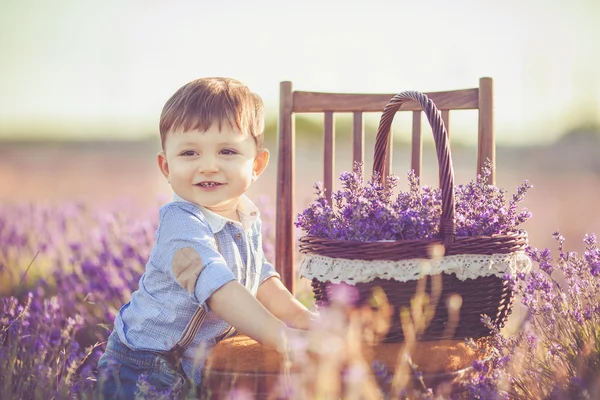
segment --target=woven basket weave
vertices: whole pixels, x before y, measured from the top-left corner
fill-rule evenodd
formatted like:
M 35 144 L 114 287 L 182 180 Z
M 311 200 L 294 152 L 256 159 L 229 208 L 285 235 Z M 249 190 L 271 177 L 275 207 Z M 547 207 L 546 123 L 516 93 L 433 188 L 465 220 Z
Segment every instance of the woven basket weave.
M 527 245 L 527 233 L 523 230 L 489 236 L 455 237 L 454 177 L 447 131 L 438 109 L 427 96 L 419 92 L 407 91 L 395 95 L 385 107 L 381 118 L 375 143 L 373 171 L 378 173 L 384 184 L 386 178 L 384 169 L 388 152 L 390 127 L 395 114 L 405 101 L 415 101 L 420 104 L 428 119 L 433 131 L 439 166 L 439 184 L 442 194 L 442 211 L 439 237 L 431 240 L 403 240 L 379 242 L 346 241 L 304 236 L 298 241 L 301 253 L 353 260 L 387 260 L 428 259 L 433 245 L 444 244 L 445 256 L 466 254 L 476 255 L 506 254 L 524 250 Z M 419 339 L 428 340 L 474 338 L 490 335 L 490 330 L 481 321 L 481 314 L 487 314 L 497 327 L 502 327 L 511 311 L 514 296 L 507 282 L 502 278 L 492 275 L 471 279 L 461 280 L 452 274 L 441 273 L 442 291 L 433 317 Z M 417 290 L 417 281 L 401 282 L 391 279 L 378 278 L 372 281 L 354 284 L 359 292 L 358 306 L 365 303 L 371 296 L 372 290 L 376 287 L 382 288 L 394 310 L 391 327 L 384 340 L 390 342 L 401 341 L 404 337 L 398 310 L 409 305 Z M 318 305 L 327 305 L 331 297 L 331 292 L 337 284 L 313 278 L 312 287 Z M 450 296 L 457 294 L 463 298 L 457 325 L 449 332 L 449 314 L 446 302 Z M 431 294 L 431 278 L 429 277 L 425 291 Z

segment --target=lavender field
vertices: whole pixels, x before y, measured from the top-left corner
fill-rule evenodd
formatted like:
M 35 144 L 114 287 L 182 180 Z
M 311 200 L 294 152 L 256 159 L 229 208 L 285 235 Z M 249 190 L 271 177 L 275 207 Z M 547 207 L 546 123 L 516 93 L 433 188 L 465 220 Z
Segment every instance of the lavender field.
M 4 399 L 93 398 L 94 366 L 107 337 L 115 314 L 136 287 L 152 245 L 159 207 L 172 196 L 153 159 L 157 150 L 153 142 L 111 143 L 85 143 L 71 144 L 7 144 L 0 147 L 0 397 Z M 592 232 L 600 233 L 600 168 L 590 144 L 562 143 L 559 147 L 498 148 L 497 185 L 511 192 L 526 178 L 534 185 L 523 204 L 534 214 L 526 224 L 531 246 L 541 250 L 530 252 L 538 267 L 533 274 L 519 277 L 514 283 L 523 299 L 512 325 L 524 329 L 509 339 L 497 334 L 496 351 L 489 364 L 476 365 L 476 373 L 463 389 L 465 398 L 591 398 L 600 395 L 600 298 L 600 255 Z M 276 158 L 249 195 L 259 203 L 265 223 L 266 256 L 273 258 Z M 319 179 L 321 165 L 307 148 L 298 154 L 297 212 L 312 199 L 312 184 Z M 474 150 L 469 148 L 453 148 L 457 182 L 474 179 Z M 437 166 L 430 153 L 425 154 L 423 182 L 436 185 Z M 403 148 L 398 148 L 394 160 L 394 172 L 403 176 L 408 164 Z M 343 143 L 339 144 L 337 173 L 350 169 Z M 306 281 L 301 283 L 299 296 L 310 305 L 311 295 Z M 425 391 L 421 398 L 441 398 Z M 553 257 L 542 248 L 551 248 Z M 147 399 L 159 396 L 148 392 Z

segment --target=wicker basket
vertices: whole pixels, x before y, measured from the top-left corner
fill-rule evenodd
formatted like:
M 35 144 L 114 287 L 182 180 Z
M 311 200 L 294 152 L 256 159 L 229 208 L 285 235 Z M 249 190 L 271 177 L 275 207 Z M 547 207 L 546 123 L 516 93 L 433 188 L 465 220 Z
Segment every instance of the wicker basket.
M 300 239 L 300 251 L 305 254 L 329 257 L 335 259 L 374 261 L 379 260 L 394 260 L 429 259 L 432 245 L 443 244 L 445 250 L 444 257 L 463 255 L 488 255 L 509 254 L 523 251 L 527 245 L 527 234 L 523 230 L 490 236 L 456 237 L 455 230 L 454 177 L 447 132 L 440 114 L 434 103 L 424 94 L 412 91 L 400 93 L 392 98 L 383 111 L 376 139 L 374 155 L 374 172 L 378 172 L 385 183 L 384 167 L 388 152 L 390 127 L 395 114 L 404 102 L 414 100 L 422 107 L 432 128 L 439 163 L 439 184 L 442 194 L 442 210 L 439 239 L 433 240 L 406 240 L 370 242 L 335 240 L 306 236 Z M 481 314 L 487 314 L 497 327 L 502 327 L 510 313 L 514 297 L 509 284 L 501 277 L 492 275 L 460 280 L 455 274 L 440 272 L 442 287 L 434 314 L 419 340 L 459 339 L 471 337 L 475 338 L 490 335 L 490 330 L 481 321 Z M 399 281 L 381 276 L 366 282 L 349 282 L 335 283 L 320 280 L 319 276 L 312 276 L 312 287 L 318 305 L 327 305 L 331 298 L 331 292 L 338 284 L 349 283 L 356 286 L 359 296 L 357 305 L 361 305 L 370 298 L 373 288 L 378 287 L 383 289 L 390 305 L 394 307 L 390 329 L 385 338 L 387 342 L 402 341 L 404 337 L 398 310 L 409 305 L 416 292 L 418 280 Z M 458 320 L 450 321 L 447 303 L 448 297 L 457 294 L 463 298 Z M 428 278 L 425 290 L 431 295 L 432 278 Z M 449 325 L 454 325 L 449 333 Z

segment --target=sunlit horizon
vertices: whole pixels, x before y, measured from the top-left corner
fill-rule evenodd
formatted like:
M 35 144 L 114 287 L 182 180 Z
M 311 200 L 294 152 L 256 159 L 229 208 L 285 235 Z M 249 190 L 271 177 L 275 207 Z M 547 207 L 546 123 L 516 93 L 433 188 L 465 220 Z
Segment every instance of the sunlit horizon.
M 600 56 L 598 50 L 600 6 L 590 0 L 576 0 L 566 6 L 560 1 L 436 1 L 425 4 L 397 1 L 371 1 L 369 5 L 332 2 L 273 3 L 260 1 L 248 4 L 239 0 L 221 4 L 210 2 L 111 1 L 95 4 L 64 0 L 47 3 L 36 0 L 0 3 L 0 88 L 0 139 L 23 139 L 90 138 L 127 139 L 144 138 L 156 134 L 159 113 L 166 99 L 184 83 L 202 76 L 230 76 L 241 80 L 264 98 L 270 120 L 277 118 L 279 81 L 292 81 L 295 89 L 328 92 L 392 93 L 411 89 L 425 92 L 476 87 L 481 76 L 494 78 L 495 98 L 495 125 L 498 143 L 526 144 L 547 142 L 578 126 L 600 126 Z M 467 141 L 474 117 L 457 112 L 452 117 L 452 128 Z

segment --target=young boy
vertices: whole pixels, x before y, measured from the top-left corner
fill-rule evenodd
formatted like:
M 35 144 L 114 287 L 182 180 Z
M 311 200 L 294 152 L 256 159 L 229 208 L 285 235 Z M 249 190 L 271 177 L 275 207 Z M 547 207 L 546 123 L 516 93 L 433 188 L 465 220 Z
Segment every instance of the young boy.
M 269 161 L 269 151 L 263 147 L 263 101 L 239 81 L 225 78 L 207 78 L 193 81 L 180 88 L 165 104 L 160 119 L 160 131 L 163 150 L 158 154 L 158 166 L 175 193 L 174 201 L 162 207 L 154 246 L 136 291 L 118 313 L 106 349 L 98 364 L 98 380 L 100 392 L 105 399 L 133 398 L 140 376 L 159 391 L 170 390 L 175 395 L 184 393 L 189 381 L 199 387 L 202 369 L 208 355 L 217 342 L 232 333 L 232 327 L 262 343 L 283 352 L 286 338 L 295 334 L 294 328 L 307 329 L 312 315 L 284 286 L 272 265 L 266 261 L 262 249 L 261 222 L 257 208 L 244 194 L 249 187 L 263 172 Z

